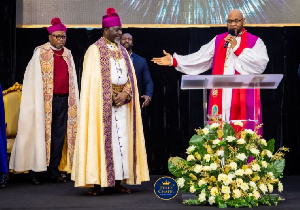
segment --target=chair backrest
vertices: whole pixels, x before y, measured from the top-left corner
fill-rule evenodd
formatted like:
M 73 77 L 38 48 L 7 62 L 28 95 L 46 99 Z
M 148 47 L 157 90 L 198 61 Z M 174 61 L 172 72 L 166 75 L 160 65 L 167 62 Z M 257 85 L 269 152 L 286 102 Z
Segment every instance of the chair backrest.
M 22 85 L 15 83 L 12 87 L 7 90 L 3 91 L 3 95 L 5 111 L 6 132 L 7 138 L 15 138 L 15 137 L 17 133 L 18 126 L 18 122 L 20 107 L 21 97 Z

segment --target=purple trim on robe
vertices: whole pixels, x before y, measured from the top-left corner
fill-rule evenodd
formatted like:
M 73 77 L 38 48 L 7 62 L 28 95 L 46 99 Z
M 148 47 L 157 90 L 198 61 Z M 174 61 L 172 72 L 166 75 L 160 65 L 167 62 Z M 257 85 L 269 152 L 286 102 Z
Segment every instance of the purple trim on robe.
M 100 54 L 101 75 L 102 77 L 102 87 L 103 95 L 102 93 L 103 105 L 103 109 L 104 139 L 106 164 L 107 178 L 108 186 L 111 187 L 115 186 L 115 179 L 114 168 L 112 144 L 112 107 L 111 101 L 112 95 L 111 73 L 110 70 L 110 51 L 104 39 L 100 38 L 97 42 L 93 43 L 98 47 Z
M 136 176 L 137 178 L 136 171 L 137 156 L 136 151 L 136 108 L 135 99 L 136 95 L 134 86 L 135 86 L 133 74 L 133 71 L 130 64 L 130 58 L 126 50 L 123 46 L 119 45 L 121 47 L 121 51 L 125 60 L 126 65 L 128 73 L 128 76 L 131 84 L 132 94 L 133 109 L 133 168 L 134 184 L 136 184 Z

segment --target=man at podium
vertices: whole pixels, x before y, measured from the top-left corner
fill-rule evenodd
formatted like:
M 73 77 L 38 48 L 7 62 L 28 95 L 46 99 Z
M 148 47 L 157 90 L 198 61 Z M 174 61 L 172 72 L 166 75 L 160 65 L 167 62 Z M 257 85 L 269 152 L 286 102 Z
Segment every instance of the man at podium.
M 175 53 L 173 56 L 163 50 L 165 57 L 153 58 L 152 61 L 159 65 L 170 66 L 174 66 L 176 70 L 186 74 L 193 75 L 200 74 L 212 68 L 212 75 L 259 74 L 263 73 L 269 60 L 266 47 L 261 39 L 249 33 L 244 29 L 245 19 L 240 10 L 233 10 L 228 14 L 227 23 L 228 32 L 216 36 L 207 44 L 202 46 L 199 51 L 188 55 L 182 56 Z M 222 114 L 222 120 L 229 122 L 231 120 L 238 120 L 253 119 L 254 115 L 253 110 L 254 96 L 253 89 L 233 89 L 227 88 L 225 89 L 212 89 L 209 96 L 208 114 L 211 114 L 215 115 Z M 260 104 L 260 99 L 258 96 L 255 103 Z

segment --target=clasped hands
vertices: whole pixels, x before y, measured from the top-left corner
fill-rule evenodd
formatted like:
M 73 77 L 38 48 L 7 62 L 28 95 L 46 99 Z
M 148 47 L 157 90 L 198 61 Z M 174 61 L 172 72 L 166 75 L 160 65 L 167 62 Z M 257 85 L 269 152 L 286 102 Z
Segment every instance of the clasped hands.
M 115 91 L 113 90 L 112 98 L 113 104 L 115 104 L 116 107 L 120 107 L 120 106 L 124 105 L 125 102 L 127 98 L 128 94 L 125 92 L 121 92 Z

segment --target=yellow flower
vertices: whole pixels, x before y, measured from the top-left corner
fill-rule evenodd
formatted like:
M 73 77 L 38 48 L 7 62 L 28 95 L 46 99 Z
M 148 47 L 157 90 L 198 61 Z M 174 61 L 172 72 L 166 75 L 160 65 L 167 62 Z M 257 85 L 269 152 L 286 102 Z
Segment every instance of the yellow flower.
M 249 167 L 247 165 L 243 165 L 242 168 L 244 170 L 245 170 Z
M 201 157 L 199 153 L 197 152 L 195 152 L 194 156 L 195 154 L 195 156 L 198 161 L 201 161 Z
M 197 178 L 194 174 L 190 173 L 189 176 L 191 178 L 194 180 L 197 180 Z
M 260 178 L 257 174 L 256 176 L 252 178 L 253 183 L 254 182 L 258 182 L 256 181 L 260 180 Z
M 196 158 L 192 155 L 188 155 L 187 160 L 188 161 L 196 160 L 194 159 Z
M 234 190 L 233 191 L 233 196 L 234 198 L 238 198 L 241 197 L 241 191 L 238 189 Z
M 283 191 L 283 185 L 279 180 L 278 185 L 278 191 L 281 192 Z
M 209 129 L 207 128 L 203 128 L 202 130 L 205 136 L 206 135 L 209 133 Z
M 205 179 L 201 179 L 201 181 L 200 179 L 198 183 L 199 187 L 200 187 L 205 184 L 207 184 L 207 181 Z
M 204 159 L 207 163 L 208 162 L 210 161 L 210 155 L 209 154 L 205 154 Z
M 224 186 L 223 184 L 221 191 L 222 193 L 226 194 L 230 193 L 230 187 L 228 186 Z
M 195 185 L 192 185 L 189 190 L 192 194 L 193 193 L 197 191 L 196 190 L 194 186 Z
M 231 162 L 230 165 L 230 166 L 232 170 L 236 170 L 237 168 L 237 164 L 235 162 Z
M 218 130 L 217 132 L 218 136 L 218 138 L 222 138 L 223 136 L 223 131 L 222 130 Z
M 212 148 L 208 145 L 206 149 L 207 149 L 207 153 L 210 154 L 214 153 L 213 152 Z
M 210 179 L 211 182 L 216 182 L 216 180 L 215 176 L 211 176 Z

